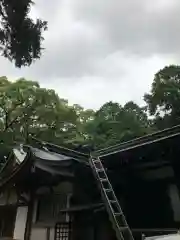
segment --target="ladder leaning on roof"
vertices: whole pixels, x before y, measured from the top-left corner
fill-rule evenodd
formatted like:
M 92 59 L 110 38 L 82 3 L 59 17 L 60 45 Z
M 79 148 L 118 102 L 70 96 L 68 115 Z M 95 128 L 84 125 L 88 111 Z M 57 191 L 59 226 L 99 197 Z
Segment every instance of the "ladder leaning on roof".
M 109 180 L 100 158 L 97 157 L 95 158 L 91 156 L 89 160 L 93 173 L 96 179 L 101 192 L 101 196 L 104 203 L 114 230 L 115 230 L 117 239 L 120 240 L 132 240 L 134 239 L 131 231 L 127 223 L 118 200 L 114 192 L 111 184 Z

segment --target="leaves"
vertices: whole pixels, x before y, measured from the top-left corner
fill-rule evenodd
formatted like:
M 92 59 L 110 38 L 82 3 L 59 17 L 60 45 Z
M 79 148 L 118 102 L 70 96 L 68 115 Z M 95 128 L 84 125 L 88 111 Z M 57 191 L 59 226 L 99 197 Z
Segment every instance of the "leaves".
M 110 145 L 120 141 L 128 140 L 133 137 L 140 136 L 148 132 L 149 128 L 147 116 L 144 109 L 132 102 L 127 103 L 124 107 L 117 103 L 109 102 L 105 104 L 96 112 L 90 109 L 84 109 L 77 104 L 72 106 L 68 105 L 68 101 L 60 98 L 55 92 L 54 90 L 42 88 L 40 86 L 37 82 L 32 81 L 28 81 L 22 78 L 14 82 L 10 82 L 6 77 L 0 77 L 0 121 L 1 143 L 10 146 L 17 142 L 27 142 L 29 135 L 51 142 L 61 145 L 94 145 L 94 147 L 102 147 Z
M 77 104 L 70 106 L 67 100 L 60 98 L 54 90 L 41 88 L 38 82 L 28 81 L 22 78 L 14 82 L 10 82 L 6 77 L 0 77 L 0 111 L 1 151 L 3 155 L 9 151 L 9 147 L 18 142 L 27 142 L 29 134 L 46 141 L 61 145 L 67 145 L 71 147 L 79 145 L 89 145 L 95 148 L 103 148 L 121 141 L 125 141 L 150 133 L 155 130 L 172 126 L 180 122 L 180 110 L 179 106 L 180 98 L 180 66 L 169 66 L 159 71 L 155 76 L 150 93 L 145 95 L 144 98 L 147 105 L 142 107 L 131 101 L 127 103 L 123 106 L 118 103 L 110 101 L 104 104 L 99 110 L 95 111 L 83 108 Z M 149 111 L 151 118 L 147 112 Z
M 123 141 L 131 139 L 131 138 L 140 136 L 149 132 L 150 130 L 148 122 L 147 116 L 143 109 L 137 106 L 135 103 L 131 102 L 128 103 L 123 107 L 117 103 L 109 102 L 101 107 L 95 114 L 93 120 L 89 122 L 86 129 L 90 137 L 91 141 L 95 143 L 97 147 L 103 147 L 108 146 L 114 144 L 119 141 Z
M 62 141 L 62 137 L 64 134 L 64 132 L 68 132 L 72 125 L 76 123 L 76 113 L 62 101 L 54 91 L 41 88 L 37 82 L 29 81 L 24 80 L 26 79 L 20 79 L 15 82 L 10 82 L 4 78 L 0 78 L 0 114 L 1 118 L 0 123 L 0 128 L 1 132 L 12 135 L 12 143 L 16 141 L 27 141 L 28 135 L 32 134 L 37 137 L 42 137 L 46 140 L 55 141 Z
M 1 0 L 0 3 L 1 29 L 0 27 L 0 49 L 3 56 L 7 58 L 11 61 L 14 61 L 17 67 L 25 66 L 29 66 L 33 60 L 40 58 L 42 50 L 42 43 L 43 39 L 42 35 L 43 31 L 47 30 L 47 22 L 37 19 L 35 23 L 32 19 L 31 20 L 28 16 L 30 9 L 33 3 L 31 0 Z
M 155 77 L 152 86 L 150 94 L 145 94 L 144 98 L 147 104 L 150 114 L 155 116 L 155 123 L 159 129 L 160 128 L 169 127 L 180 123 L 180 110 L 179 106 L 180 100 L 180 66 L 171 65 L 167 67 L 166 67 L 155 74 Z

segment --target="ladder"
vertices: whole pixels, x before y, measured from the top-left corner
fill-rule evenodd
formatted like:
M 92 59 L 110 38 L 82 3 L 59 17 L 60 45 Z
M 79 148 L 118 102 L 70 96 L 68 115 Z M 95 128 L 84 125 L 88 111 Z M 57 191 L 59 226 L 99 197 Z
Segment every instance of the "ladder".
M 101 196 L 104 203 L 107 211 L 114 230 L 115 230 L 116 236 L 118 240 L 134 240 L 132 233 L 127 223 L 124 215 L 122 211 L 121 207 L 115 194 L 112 187 L 102 163 L 99 157 L 94 158 L 91 156 L 89 160 L 93 173 L 98 183 L 101 192 Z

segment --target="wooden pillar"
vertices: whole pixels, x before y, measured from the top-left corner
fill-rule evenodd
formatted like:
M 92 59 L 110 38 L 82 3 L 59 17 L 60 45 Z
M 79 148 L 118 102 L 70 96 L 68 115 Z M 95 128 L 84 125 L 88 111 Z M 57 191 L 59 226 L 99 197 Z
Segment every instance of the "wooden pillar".
M 34 197 L 34 193 L 32 190 L 30 193 L 30 198 L 28 208 L 27 219 L 26 223 L 26 227 L 24 236 L 24 240 L 30 240 L 31 232 L 32 223 L 33 217 L 33 213 Z
M 46 240 L 50 240 L 50 228 L 48 227 L 46 231 Z
M 171 144 L 172 146 L 170 150 L 169 159 L 167 160 L 171 161 L 174 172 L 174 179 L 177 186 L 179 195 L 180 195 L 180 158 L 179 160 L 180 156 L 180 151 L 179 144 L 178 140 L 176 141 L 175 141 Z
M 175 185 L 177 184 L 170 184 L 168 187 L 168 192 L 171 203 L 172 211 L 173 209 L 174 221 L 176 222 L 180 222 L 180 198 L 177 186 Z
M 168 186 L 168 191 L 171 202 L 172 209 L 174 214 L 174 221 L 175 223 L 179 223 L 180 221 L 180 158 L 180 152 L 179 143 L 178 139 L 175 141 L 172 140 L 169 145 L 171 148 L 169 152 L 168 158 L 168 162 L 169 160 L 171 162 L 174 173 L 174 180 L 172 184 Z

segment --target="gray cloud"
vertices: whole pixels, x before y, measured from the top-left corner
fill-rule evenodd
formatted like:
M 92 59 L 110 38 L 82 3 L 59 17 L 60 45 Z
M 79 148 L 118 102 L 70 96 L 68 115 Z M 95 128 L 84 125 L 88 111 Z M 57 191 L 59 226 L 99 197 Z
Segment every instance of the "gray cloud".
M 18 77 L 23 76 L 29 79 L 38 80 L 44 86 L 53 88 L 60 93 L 61 97 L 66 97 L 77 103 L 90 107 L 91 106 L 95 107 L 107 100 L 113 99 L 124 103 L 129 99 L 137 100 L 138 103 L 142 101 L 143 92 L 148 90 L 155 72 L 165 64 L 170 63 L 180 56 L 179 44 L 180 40 L 180 0 L 85 0 L 53 0 L 53 5 L 48 1 L 45 5 L 43 0 L 36 0 L 36 5 L 32 14 L 34 18 L 35 16 L 48 20 L 49 28 L 45 35 L 45 40 L 44 45 L 45 49 L 41 59 L 37 61 L 29 68 L 15 69 L 5 58 L 0 58 L 1 66 L 0 74 L 12 77 Z
M 161 0 L 157 1 L 131 0 L 111 0 L 113 1 L 103 0 L 95 1 L 97 0 L 87 1 L 79 0 L 79 4 L 74 2 L 74 13 L 76 18 L 89 23 L 100 28 L 109 41 L 116 49 L 120 49 L 129 52 L 146 55 L 157 53 L 166 53 L 179 52 L 180 28 L 179 22 L 180 22 L 180 0 Z
M 142 57 L 148 57 L 154 54 L 179 54 L 180 28 L 180 0 L 174 0 L 169 1 L 165 0 L 154 1 L 134 0 L 128 0 L 124 1 L 120 0 L 93 0 L 89 1 L 79 0 L 75 1 L 71 0 L 61 1 L 55 1 L 53 5 L 44 5 L 43 0 L 38 0 L 36 8 L 39 14 L 43 17 L 49 20 L 49 30 L 46 34 L 45 51 L 43 56 L 40 62 L 38 62 L 28 70 L 37 77 L 49 78 L 49 76 L 58 78 L 82 77 L 88 75 L 95 76 L 99 74 L 98 63 L 102 61 L 110 55 L 119 51 L 130 54 L 136 54 Z

